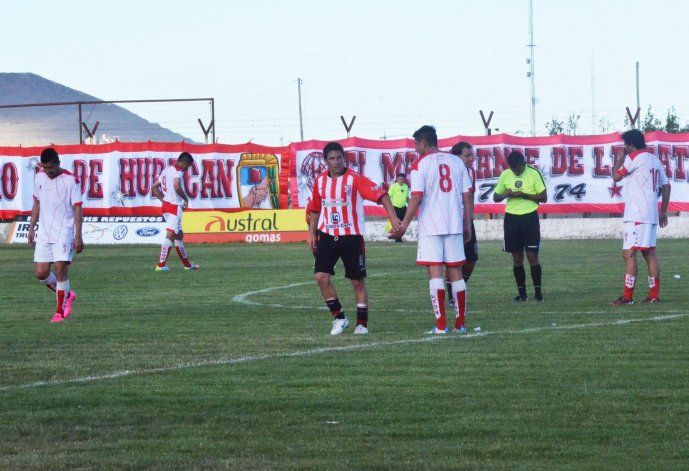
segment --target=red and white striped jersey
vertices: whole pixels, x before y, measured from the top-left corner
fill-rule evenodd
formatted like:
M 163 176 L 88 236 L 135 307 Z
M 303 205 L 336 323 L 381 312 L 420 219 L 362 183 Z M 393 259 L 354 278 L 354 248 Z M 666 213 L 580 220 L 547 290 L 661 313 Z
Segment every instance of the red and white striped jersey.
M 157 179 L 160 183 L 163 194 L 163 213 L 177 214 L 177 207 L 183 204 L 184 200 L 176 193 L 174 186 L 174 180 L 178 178 L 181 182 L 182 176 L 182 171 L 174 165 L 169 165 L 161 172 Z
M 342 175 L 332 179 L 327 171 L 323 173 L 316 179 L 308 209 L 313 212 L 319 212 L 318 230 L 333 236 L 354 235 L 364 235 L 364 199 L 377 202 L 387 193 L 384 189 L 370 180 L 347 168 Z
M 466 166 L 463 161 L 456 156 L 445 152 L 437 152 L 430 154 L 426 154 L 414 163 L 410 176 L 411 180 L 411 196 L 421 195 L 423 199 L 419 210 L 418 223 L 418 229 L 419 237 L 434 235 L 455 234 L 461 234 L 463 229 L 463 194 L 471 191 L 473 186 Z
M 74 206 L 82 206 L 82 199 L 81 188 L 74 175 L 63 169 L 60 174 L 53 178 L 49 177 L 44 171 L 37 170 L 34 180 L 34 197 L 39 203 L 39 222 L 38 239 L 48 243 L 72 243 L 74 239 Z
M 632 152 L 626 157 L 622 166 L 617 172 L 624 177 L 625 207 L 623 221 L 658 224 L 658 196 L 659 188 L 668 183 L 668 178 L 658 158 L 654 155 L 646 151 L 641 150 Z

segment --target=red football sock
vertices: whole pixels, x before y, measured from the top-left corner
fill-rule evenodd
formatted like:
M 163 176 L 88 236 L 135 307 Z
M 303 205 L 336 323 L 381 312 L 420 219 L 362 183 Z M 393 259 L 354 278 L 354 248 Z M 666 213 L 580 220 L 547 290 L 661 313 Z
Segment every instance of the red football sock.
M 164 267 L 166 263 L 169 254 L 169 250 L 172 246 L 172 241 L 166 238 L 163 242 L 159 258 L 158 267 Z
M 187 253 L 183 245 L 178 245 L 176 242 L 176 248 L 175 246 L 178 255 L 182 262 L 185 267 L 189 267 L 192 265 L 191 264 L 188 259 Z
M 630 300 L 633 298 L 633 294 L 635 283 L 635 276 L 630 274 L 625 274 L 624 283 L 625 281 L 623 296 L 625 299 Z
M 452 282 L 452 294 L 455 299 L 455 328 L 460 329 L 465 326 L 466 306 L 466 282 L 463 280 Z
M 434 278 L 429 281 L 429 287 L 431 300 L 436 321 L 436 328 L 439 330 L 445 330 L 446 328 L 445 293 L 445 285 L 442 278 Z
M 652 299 L 658 299 L 659 297 L 659 277 L 650 277 L 649 275 L 648 279 L 649 289 L 649 297 Z

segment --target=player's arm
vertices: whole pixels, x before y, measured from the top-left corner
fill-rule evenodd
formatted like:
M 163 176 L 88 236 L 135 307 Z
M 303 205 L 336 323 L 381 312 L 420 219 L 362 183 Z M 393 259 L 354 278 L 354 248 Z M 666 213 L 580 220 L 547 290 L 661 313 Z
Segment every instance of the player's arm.
M 34 196 L 34 200 L 32 208 L 28 238 L 28 242 L 31 247 L 35 246 L 35 225 L 39 222 L 40 207 L 40 203 L 38 199 Z
M 528 194 L 521 192 L 511 192 L 511 197 L 516 198 L 521 198 L 529 200 L 540 203 L 544 203 L 547 202 L 547 190 L 544 190 L 539 193 L 535 194 Z
M 400 229 L 401 222 L 398 218 L 395 212 L 392 204 L 389 195 L 385 194 L 380 198 L 379 203 L 382 204 L 386 211 L 389 219 L 391 223 L 392 231 L 393 233 Z
M 74 249 L 77 254 L 82 252 L 84 248 L 82 233 L 83 207 L 81 203 L 73 205 L 74 211 L 74 221 L 75 232 Z
M 614 167 L 613 166 L 612 178 L 614 182 L 618 182 L 622 180 L 627 174 L 631 173 L 632 169 L 631 167 L 632 161 L 622 154 L 621 156 L 616 157 Z
M 473 218 L 473 192 L 469 191 L 463 193 L 464 211 L 464 216 L 463 231 L 464 241 L 468 243 L 471 239 L 471 226 Z
M 507 188 L 502 177 L 503 173 L 498 180 L 498 182 L 494 188 L 493 199 L 494 202 L 500 202 L 512 196 L 512 192 L 509 190 Z
M 189 202 L 188 197 L 182 187 L 180 178 L 174 178 L 173 181 L 173 187 L 176 193 L 179 197 L 183 199 L 184 203 L 183 202 L 183 207 L 185 210 L 188 206 Z
M 308 221 L 309 225 L 309 232 L 308 241 L 310 249 L 315 253 L 318 239 L 317 231 L 320 213 L 313 211 L 309 210 L 309 217 Z
M 160 192 L 160 189 L 162 185 L 160 181 L 156 180 L 153 185 L 152 188 L 152 197 L 159 199 L 162 204 L 163 200 L 163 195 L 161 190 Z
M 416 214 L 420 207 L 423 200 L 423 193 L 416 193 L 411 196 L 405 217 L 400 226 L 398 233 L 393 233 L 394 238 L 401 238 L 406 232 L 412 219 L 416 216 Z
M 660 227 L 665 227 L 668 223 L 667 210 L 670 198 L 671 190 L 671 186 L 669 182 L 661 186 L 662 198 L 660 211 L 659 216 L 659 223 Z

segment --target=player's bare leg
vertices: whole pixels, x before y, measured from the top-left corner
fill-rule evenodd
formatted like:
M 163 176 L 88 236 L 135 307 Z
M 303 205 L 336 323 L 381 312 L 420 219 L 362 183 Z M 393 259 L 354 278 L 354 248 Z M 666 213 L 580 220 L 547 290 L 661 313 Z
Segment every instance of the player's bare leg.
M 536 301 L 543 301 L 542 288 L 541 284 L 542 282 L 542 271 L 537 252 L 526 252 L 527 259 L 530 265 L 530 270 L 533 284 L 535 292 L 535 297 Z
M 175 234 L 173 230 L 167 229 L 166 233 L 166 237 L 162 244 L 158 263 L 156 267 L 156 271 L 168 271 L 169 269 L 166 264 L 170 249 L 174 246 Z
M 56 288 L 57 280 L 55 276 L 51 271 L 51 263 L 47 262 L 38 262 L 34 264 L 35 266 L 35 274 L 36 278 L 40 281 L 49 289 L 54 292 L 56 292 Z
M 338 297 L 337 292 L 331 281 L 331 274 L 324 272 L 319 272 L 315 274 L 315 280 L 318 285 L 324 300 L 333 318 L 333 327 L 331 331 L 331 335 L 340 335 L 348 325 L 348 321 L 346 318 L 345 314 Z
M 633 294 L 638 268 L 636 253 L 636 250 L 632 249 L 626 249 L 622 251 L 622 256 L 625 262 L 624 288 L 623 295 L 618 298 L 609 305 L 613 306 L 619 306 L 633 303 Z
M 176 251 L 186 270 L 195 270 L 199 269 L 199 265 L 190 263 L 186 249 L 183 243 L 183 231 L 179 230 L 181 231 L 175 235 L 174 242 L 175 247 Z
M 350 280 L 353 288 L 357 307 L 357 314 L 356 327 L 354 333 L 357 334 L 364 334 L 368 333 L 367 325 L 368 317 L 368 293 L 364 278 L 357 280 L 354 279 Z
M 440 334 L 447 333 L 445 297 L 444 266 L 427 266 L 427 271 L 429 279 L 429 291 L 433 310 L 436 322 L 435 328 L 427 333 L 436 334 Z M 457 272 L 453 276 L 458 277 Z
M 467 261 L 469 262 L 465 262 L 462 266 L 462 276 L 465 282 L 468 283 L 469 279 L 471 276 L 475 267 L 476 263 L 475 261 Z
M 466 283 L 462 275 L 462 271 L 460 267 L 446 267 L 446 276 L 451 288 L 449 292 L 454 301 L 452 304 L 455 310 L 455 320 L 453 333 L 465 333 L 466 331 L 465 325 L 466 309 Z
M 525 270 L 523 265 L 524 261 L 524 251 L 518 252 L 512 252 L 513 260 L 513 272 L 515 280 L 518 290 L 518 296 L 514 298 L 514 302 L 524 302 L 528 300 L 526 293 L 526 289 L 525 284 L 526 277 Z
M 649 293 L 644 302 L 651 302 L 649 303 L 659 302 L 659 276 L 660 268 L 655 248 L 653 248 L 641 252 L 646 262 L 648 269 L 648 275 Z

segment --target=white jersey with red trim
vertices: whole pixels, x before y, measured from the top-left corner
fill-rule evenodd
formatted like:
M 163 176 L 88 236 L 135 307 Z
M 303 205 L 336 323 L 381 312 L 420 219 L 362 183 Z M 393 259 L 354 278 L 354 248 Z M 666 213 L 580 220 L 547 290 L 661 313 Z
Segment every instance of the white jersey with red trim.
M 445 152 L 437 152 L 430 154 L 426 154 L 414 163 L 410 176 L 411 180 L 411 196 L 421 195 L 423 199 L 420 207 L 418 219 L 418 229 L 419 237 L 434 235 L 455 234 L 461 234 L 463 230 L 463 194 L 471 191 L 473 186 L 466 166 L 463 161 L 456 156 Z
M 81 188 L 74 175 L 63 169 L 60 174 L 51 179 L 44 171 L 37 171 L 34 180 L 34 197 L 39 203 L 39 221 L 38 240 L 47 243 L 55 243 L 64 244 L 73 242 L 75 228 L 74 207 L 82 205 L 82 199 Z
M 157 179 L 158 182 L 160 182 L 163 195 L 163 212 L 166 213 L 176 214 L 177 206 L 183 205 L 184 200 L 176 193 L 174 186 L 174 180 L 179 179 L 181 185 L 182 171 L 174 165 L 169 165 L 161 172 Z
M 635 151 L 627 155 L 622 166 L 617 172 L 624 177 L 625 203 L 623 221 L 658 224 L 658 200 L 659 190 L 661 186 L 668 184 L 668 178 L 658 158 L 654 155 L 645 151 Z
M 343 174 L 332 179 L 327 171 L 320 175 L 315 181 L 312 195 L 308 210 L 319 213 L 318 230 L 333 236 L 356 235 L 364 235 L 364 199 L 378 202 L 387 192 L 377 184 L 357 173 L 347 169 Z

